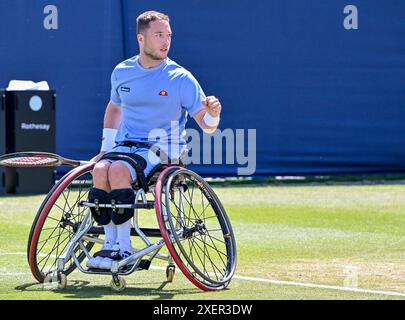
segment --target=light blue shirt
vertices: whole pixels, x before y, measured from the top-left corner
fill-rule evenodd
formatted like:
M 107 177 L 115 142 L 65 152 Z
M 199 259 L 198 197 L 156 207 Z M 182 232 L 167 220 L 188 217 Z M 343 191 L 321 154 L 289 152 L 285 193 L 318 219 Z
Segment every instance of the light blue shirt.
M 192 117 L 204 108 L 202 104 L 205 95 L 200 85 L 190 72 L 168 58 L 156 67 L 148 69 L 143 68 L 138 62 L 139 56 L 135 56 L 117 65 L 111 76 L 111 102 L 122 107 L 122 114 L 121 123 L 116 138 L 116 143 L 124 141 L 131 141 L 136 142 L 147 141 L 160 147 L 172 158 L 177 158 L 179 153 L 186 147 L 185 134 L 185 126 L 188 114 Z

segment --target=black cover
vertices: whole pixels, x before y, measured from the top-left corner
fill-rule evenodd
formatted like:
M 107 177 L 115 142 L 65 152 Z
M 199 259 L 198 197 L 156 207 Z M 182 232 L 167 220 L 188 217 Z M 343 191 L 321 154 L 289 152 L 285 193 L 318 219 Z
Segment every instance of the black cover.
M 0 154 L 26 151 L 37 150 L 45 152 L 55 153 L 55 148 L 56 144 L 55 137 L 55 92 L 51 90 L 49 91 L 0 91 L 2 103 L 0 121 L 1 126 L 0 133 Z M 0 168 L 2 178 L 0 190 L 10 193 L 28 193 L 35 194 L 46 193 L 53 187 L 55 172 L 54 168 Z M 35 109 L 30 101 L 34 99 L 41 101 L 42 107 Z

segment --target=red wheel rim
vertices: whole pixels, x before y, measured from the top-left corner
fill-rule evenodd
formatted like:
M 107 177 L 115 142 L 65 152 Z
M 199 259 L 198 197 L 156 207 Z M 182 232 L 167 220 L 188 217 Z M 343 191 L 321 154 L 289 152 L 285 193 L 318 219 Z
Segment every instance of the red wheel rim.
M 53 192 L 51 196 L 50 196 L 42 210 L 39 218 L 34 229 L 30 245 L 29 256 L 29 263 L 31 271 L 33 275 L 38 281 L 42 283 L 44 279 L 38 276 L 35 263 L 36 259 L 36 254 L 38 239 L 40 235 L 43 225 L 53 205 L 58 198 L 62 191 L 78 176 L 84 173 L 93 167 L 95 163 L 91 163 L 86 165 L 78 167 L 69 172 L 67 175 Z
M 210 287 L 206 286 L 195 278 L 185 266 L 177 252 L 173 246 L 171 242 L 163 220 L 161 201 L 162 191 L 164 179 L 168 172 L 177 169 L 182 169 L 181 167 L 171 166 L 162 171 L 158 178 L 155 188 L 155 205 L 158 223 L 164 240 L 170 254 L 176 264 L 185 276 L 196 286 L 201 289 L 205 291 L 213 291 L 218 290 L 223 288 L 223 286 L 219 286 L 218 288 Z

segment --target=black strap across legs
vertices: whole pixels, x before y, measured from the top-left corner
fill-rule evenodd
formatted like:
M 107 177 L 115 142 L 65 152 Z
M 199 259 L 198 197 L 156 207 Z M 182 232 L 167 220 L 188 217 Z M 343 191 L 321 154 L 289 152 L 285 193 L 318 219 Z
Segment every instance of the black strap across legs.
M 142 188 L 147 192 L 148 190 L 148 186 L 145 175 L 144 170 L 146 169 L 147 163 L 145 159 L 140 155 L 128 153 L 111 152 L 106 154 L 99 160 L 111 160 L 116 161 L 120 160 L 128 163 L 135 169 L 137 176 L 138 185 Z

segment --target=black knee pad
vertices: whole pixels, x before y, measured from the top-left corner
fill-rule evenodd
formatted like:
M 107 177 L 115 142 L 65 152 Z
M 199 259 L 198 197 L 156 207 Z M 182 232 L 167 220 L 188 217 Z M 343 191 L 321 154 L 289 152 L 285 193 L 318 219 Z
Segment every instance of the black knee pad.
M 135 195 L 133 189 L 117 189 L 111 191 L 109 195 L 110 200 L 112 205 L 125 204 L 134 204 L 135 199 Z M 134 213 L 134 209 L 127 209 L 118 208 L 110 210 L 111 219 L 114 224 L 118 225 L 123 223 L 129 220 L 133 217 Z
M 95 188 L 94 187 L 90 189 L 88 197 L 88 201 L 92 203 L 96 203 L 97 202 L 100 204 L 104 204 L 109 203 L 109 199 L 108 194 L 107 192 L 101 189 Z M 90 208 L 90 210 L 95 221 L 100 225 L 107 225 L 111 220 L 110 214 L 108 213 L 108 209 L 104 208 Z

